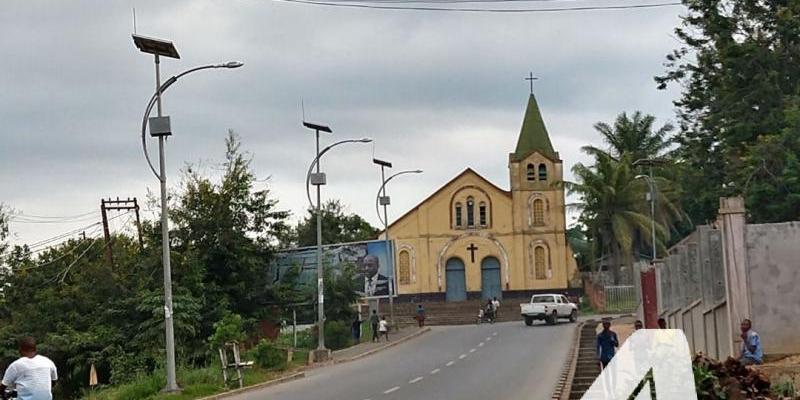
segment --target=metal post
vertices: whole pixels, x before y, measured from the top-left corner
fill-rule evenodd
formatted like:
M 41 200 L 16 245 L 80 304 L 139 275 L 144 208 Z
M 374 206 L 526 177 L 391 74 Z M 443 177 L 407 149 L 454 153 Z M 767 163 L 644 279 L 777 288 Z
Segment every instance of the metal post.
M 397 331 L 397 326 L 395 323 L 393 300 L 394 294 L 394 263 L 393 254 L 391 251 L 391 245 L 388 233 L 388 227 L 387 204 L 383 204 L 385 245 L 387 253 L 387 260 L 390 273 L 389 280 L 389 297 L 390 319 L 390 325 Z M 385 166 L 381 165 L 382 183 L 382 196 L 386 198 Z
M 317 211 L 317 264 L 318 292 L 318 350 L 326 350 L 324 334 L 324 287 L 322 253 L 322 227 L 321 192 L 320 185 L 316 185 Z M 316 173 L 320 173 L 320 167 L 319 130 L 316 130 L 316 152 L 317 156 Z
M 164 307 L 166 342 L 166 365 L 167 381 L 165 391 L 172 392 L 179 390 L 176 380 L 175 363 L 175 351 L 173 317 L 172 287 L 171 278 L 167 197 L 164 136 L 159 136 L 159 164 L 160 170 L 159 175 L 161 199 L 162 259 L 163 266 L 165 303 Z M 160 64 L 159 55 L 155 55 L 157 106 L 158 117 L 162 117 L 162 105 L 160 89 L 161 88 L 160 73 Z
M 297 328 L 296 309 L 294 308 L 292 309 L 293 319 L 293 325 L 292 329 L 293 337 L 293 348 L 297 348 Z
M 654 264 L 657 257 L 656 230 L 655 211 L 655 183 L 653 179 L 653 174 L 652 163 L 649 168 L 650 184 L 650 189 L 651 197 L 650 201 L 651 215 L 652 245 L 652 261 Z

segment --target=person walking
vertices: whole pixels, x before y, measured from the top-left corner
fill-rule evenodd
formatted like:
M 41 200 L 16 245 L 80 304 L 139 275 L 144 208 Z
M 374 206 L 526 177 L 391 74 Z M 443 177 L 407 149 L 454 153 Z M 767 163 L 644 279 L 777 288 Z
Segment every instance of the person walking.
M 355 345 L 360 343 L 361 331 L 361 325 L 362 321 L 361 320 L 360 313 L 357 313 L 351 325 L 351 330 Z
M 57 370 L 55 364 L 48 358 L 37 354 L 36 343 L 34 337 L 24 337 L 19 342 L 19 353 L 21 357 L 9 365 L 4 374 L 0 386 L 0 393 L 4 393 L 7 388 L 11 387 L 16 388 L 19 400 L 52 400 L 52 383 L 57 380 Z
M 634 330 L 636 331 L 642 329 L 643 329 L 643 324 L 641 320 L 636 320 L 634 323 Z
M 610 320 L 604 320 L 602 323 L 603 329 L 600 334 L 597 335 L 597 356 L 599 361 L 604 369 L 613 358 L 615 354 L 616 349 L 619 345 L 617 334 L 611 330 L 611 324 Z
M 763 361 L 763 350 L 759 335 L 752 328 L 752 322 L 748 319 L 744 319 L 740 325 L 742 344 L 741 344 L 739 360 L 743 365 L 760 365 Z
M 657 321 L 657 322 L 659 329 L 667 329 L 667 324 L 665 319 L 663 318 L 659 318 Z
M 379 318 L 376 310 L 372 310 L 372 314 L 370 317 L 370 322 L 372 330 L 372 342 L 379 342 L 380 339 L 379 334 L 378 327 L 379 329 Z
M 417 309 L 415 318 L 417 321 L 420 328 L 424 327 L 424 322 L 426 317 L 425 312 L 425 310 L 422 304 L 419 304 Z
M 385 316 L 380 318 L 381 319 L 379 323 L 379 329 L 380 335 L 384 336 L 385 337 L 387 342 L 389 341 L 388 323 L 386 320 Z

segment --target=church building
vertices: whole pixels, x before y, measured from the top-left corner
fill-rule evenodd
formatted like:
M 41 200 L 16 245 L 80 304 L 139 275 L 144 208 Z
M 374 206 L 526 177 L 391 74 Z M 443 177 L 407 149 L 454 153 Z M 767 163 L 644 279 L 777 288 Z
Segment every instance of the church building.
M 535 98 L 531 93 L 515 150 L 509 154 L 508 163 L 511 190 L 505 190 L 492 183 L 470 168 L 466 169 L 389 226 L 388 232 L 395 245 L 395 271 L 397 279 L 397 293 L 403 298 L 415 301 L 460 301 L 477 298 L 523 297 L 538 292 L 564 292 L 576 273 L 577 265 L 566 238 L 565 198 L 562 161 L 552 145 Z

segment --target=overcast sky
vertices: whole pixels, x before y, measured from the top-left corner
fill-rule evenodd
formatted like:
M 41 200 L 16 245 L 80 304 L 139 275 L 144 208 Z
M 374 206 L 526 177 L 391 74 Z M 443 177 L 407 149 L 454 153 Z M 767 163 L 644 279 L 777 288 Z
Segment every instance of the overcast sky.
M 379 170 L 371 162 L 372 155 L 392 161 L 397 169 L 424 169 L 424 175 L 400 177 L 390 185 L 390 220 L 402 214 L 468 166 L 503 188 L 508 188 L 507 159 L 516 142 L 530 87 L 523 77 L 532 70 L 539 78 L 534 89 L 553 143 L 568 169 L 588 159 L 578 149 L 585 144 L 602 144 L 591 124 L 611 120 L 622 111 L 640 110 L 658 116 L 658 124 L 672 120 L 674 91 L 657 91 L 652 76 L 662 73 L 664 56 L 679 45 L 672 33 L 683 7 L 612 11 L 517 14 L 477 14 L 332 8 L 261 0 L 171 1 L 3 1 L 0 9 L 0 202 L 28 215 L 66 216 L 98 211 L 101 197 L 145 197 L 148 190 L 158 193 L 158 183 L 143 158 L 139 135 L 141 116 L 155 85 L 152 58 L 139 52 L 132 43 L 132 7 L 136 8 L 138 34 L 173 40 L 181 55 L 181 60 L 164 59 L 162 69 L 164 78 L 193 66 L 235 59 L 246 63 L 241 69 L 202 71 L 182 79 L 169 90 L 164 102 L 165 113 L 171 116 L 174 134 L 167 145 L 168 176 L 172 185 L 178 184 L 179 170 L 188 162 L 206 164 L 223 157 L 226 131 L 234 128 L 253 157 L 253 167 L 279 200 L 280 207 L 301 215 L 306 207 L 304 174 L 314 154 L 314 135 L 300 126 L 302 98 L 307 119 L 331 125 L 335 134 L 323 138 L 323 145 L 336 140 L 366 136 L 375 139 L 375 144 L 342 146 L 322 159 L 329 183 L 323 190 L 323 199 L 338 198 L 375 225 L 374 199 L 379 183 Z M 12 223 L 13 243 L 31 243 L 92 223 L 91 219 L 69 224 Z M 584 0 L 559 3 L 601 5 L 604 0 Z M 554 4 L 531 2 L 528 7 L 550 7 Z M 121 229 L 126 218 L 118 218 L 112 228 Z M 151 211 L 144 211 L 145 219 L 157 216 Z M 629 5 L 636 0 L 616 0 Z

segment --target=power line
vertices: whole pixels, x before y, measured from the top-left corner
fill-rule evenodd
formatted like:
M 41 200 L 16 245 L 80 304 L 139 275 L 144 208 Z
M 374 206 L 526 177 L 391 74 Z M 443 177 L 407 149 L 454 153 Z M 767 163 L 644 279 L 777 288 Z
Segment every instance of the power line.
M 550 12 L 581 11 L 614 10 L 633 9 L 656 8 L 682 5 L 682 2 L 649 3 L 645 4 L 625 5 L 595 6 L 579 6 L 548 8 L 533 8 L 513 9 L 491 8 L 469 8 L 457 7 L 453 8 L 445 7 L 417 6 L 401 7 L 403 6 L 390 6 L 371 4 L 367 1 L 359 3 L 327 1 L 307 0 L 273 0 L 276 1 L 321 6 L 340 7 L 393 10 L 428 11 L 471 12 L 502 13 L 527 13 Z
M 20 268 L 15 270 L 15 272 L 20 271 L 24 271 L 38 268 L 46 266 L 54 263 L 74 253 L 81 245 L 80 242 L 68 252 L 52 260 L 39 264 L 32 266 Z M 98 226 L 94 231 L 89 234 L 94 235 L 99 232 L 100 228 Z M 99 236 L 91 237 L 92 241 L 96 240 Z
M 69 216 L 44 216 L 36 215 L 21 213 L 16 213 L 11 215 L 12 218 L 21 217 L 26 218 L 49 219 L 57 219 L 61 220 L 66 219 L 75 219 L 83 217 L 94 214 L 97 214 L 97 211 L 91 211 L 86 213 Z

